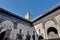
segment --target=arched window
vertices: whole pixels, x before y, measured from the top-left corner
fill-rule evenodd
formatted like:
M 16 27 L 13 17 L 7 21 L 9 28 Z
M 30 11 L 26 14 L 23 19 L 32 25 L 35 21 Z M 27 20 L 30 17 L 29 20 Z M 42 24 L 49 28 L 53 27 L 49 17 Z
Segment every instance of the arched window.
M 58 38 L 58 32 L 56 28 L 52 27 L 48 28 L 47 32 L 48 38 Z
M 20 29 L 19 34 L 22 34 L 22 29 Z
M 17 22 L 14 22 L 14 29 L 17 29 Z
M 38 36 L 38 40 L 42 40 L 44 38 L 42 36 Z

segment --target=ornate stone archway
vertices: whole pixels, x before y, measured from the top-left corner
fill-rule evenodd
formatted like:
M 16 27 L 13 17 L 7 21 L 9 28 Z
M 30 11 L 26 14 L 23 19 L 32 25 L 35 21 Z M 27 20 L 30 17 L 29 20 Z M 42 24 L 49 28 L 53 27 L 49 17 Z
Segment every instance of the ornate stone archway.
M 53 38 L 58 38 L 58 33 L 57 29 L 53 27 L 49 27 L 47 31 L 48 39 Z
M 5 21 L 0 24 L 0 29 L 1 27 L 0 33 L 4 32 L 5 30 L 6 32 L 4 38 L 5 40 L 5 38 L 9 38 L 11 32 L 14 26 L 13 22 L 9 20 L 7 20 Z

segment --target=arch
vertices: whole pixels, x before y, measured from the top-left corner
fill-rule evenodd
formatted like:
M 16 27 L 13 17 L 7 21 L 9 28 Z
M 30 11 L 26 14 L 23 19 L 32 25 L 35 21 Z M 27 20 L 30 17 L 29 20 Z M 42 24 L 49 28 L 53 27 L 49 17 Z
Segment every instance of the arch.
M 8 20 L 5 21 L 0 24 L 0 27 L 3 27 L 12 28 L 12 25 L 14 28 L 14 25 L 12 21 Z
M 39 35 L 38 40 L 44 39 L 42 36 L 40 36 Z
M 48 36 L 50 32 L 55 32 L 53 33 L 58 34 L 58 32 L 56 28 L 52 27 L 51 27 L 49 28 L 48 28 L 47 32 Z
M 3 40 L 5 35 L 6 31 L 2 31 L 4 32 L 0 33 L 0 40 Z
M 2 27 L 4 28 L 0 31 L 2 32 L 7 30 L 8 29 L 13 29 L 14 25 L 12 21 L 8 20 L 5 21 L 0 24 L 0 27 Z
M 56 28 L 52 27 L 48 28 L 47 32 L 48 38 L 58 38 L 58 32 Z
M 45 24 L 45 28 L 48 29 L 48 28 L 53 26 L 54 27 L 56 28 L 55 25 L 54 21 L 50 20 L 51 21 L 47 21 Z

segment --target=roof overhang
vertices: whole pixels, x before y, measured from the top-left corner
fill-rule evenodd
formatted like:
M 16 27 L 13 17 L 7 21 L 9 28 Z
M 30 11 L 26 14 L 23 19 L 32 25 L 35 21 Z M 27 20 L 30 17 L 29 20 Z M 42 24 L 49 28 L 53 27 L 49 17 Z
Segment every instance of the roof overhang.
M 17 18 L 27 22 L 30 23 L 32 22 L 28 20 L 15 14 L 6 10 L 2 8 L 0 8 L 0 12 L 2 12 L 6 14 L 10 15 Z
M 33 23 L 39 20 L 52 13 L 60 9 L 60 4 L 57 5 L 50 9 L 45 13 L 44 14 L 39 16 L 36 18 L 32 20 L 32 24 Z

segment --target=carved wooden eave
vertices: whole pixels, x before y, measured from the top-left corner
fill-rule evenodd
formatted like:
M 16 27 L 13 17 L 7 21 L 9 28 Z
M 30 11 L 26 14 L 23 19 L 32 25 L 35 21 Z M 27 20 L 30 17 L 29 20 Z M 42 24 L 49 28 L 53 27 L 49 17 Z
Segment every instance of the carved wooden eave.
M 6 14 L 8 14 L 12 16 L 22 20 L 26 22 L 31 23 L 33 26 L 33 22 L 34 23 L 41 19 L 54 12 L 60 9 L 60 4 L 57 5 L 50 9 L 45 13 L 42 15 L 41 15 L 34 19 L 30 21 L 22 17 L 12 13 L 2 8 L 0 8 L 0 12 L 2 12 Z
M 34 23 L 43 18 L 50 14 L 51 14 L 56 11 L 60 9 L 60 3 L 58 4 L 57 5 L 50 9 L 45 13 L 44 14 L 37 17 L 30 22 Z
M 0 12 L 2 12 L 6 14 L 10 15 L 14 17 L 22 20 L 26 22 L 30 23 L 32 22 L 22 17 L 15 14 L 4 9 L 0 7 Z

